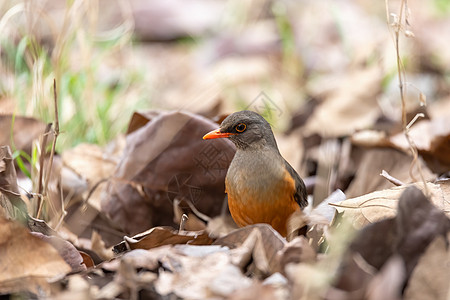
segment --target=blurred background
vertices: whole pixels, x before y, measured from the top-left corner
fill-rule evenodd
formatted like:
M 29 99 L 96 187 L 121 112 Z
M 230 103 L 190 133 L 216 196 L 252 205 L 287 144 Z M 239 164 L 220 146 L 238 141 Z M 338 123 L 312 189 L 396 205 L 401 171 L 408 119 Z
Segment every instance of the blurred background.
M 303 132 L 325 136 L 342 136 L 363 128 L 370 128 L 380 116 L 398 122 L 401 117 L 394 38 L 389 23 L 398 19 L 400 1 L 386 1 L 390 10 L 387 14 L 384 1 L 308 0 L 303 1 L 201 0 L 169 0 L 165 1 L 125 0 L 18 1 L 2 0 L 0 6 L 0 113 L 33 116 L 46 122 L 53 122 L 53 78 L 57 81 L 61 134 L 57 146 L 59 150 L 70 148 L 81 142 L 104 144 L 125 130 L 133 111 L 147 109 L 186 110 L 210 117 L 247 108 L 261 113 L 269 119 L 276 132 L 284 132 L 306 123 Z M 406 71 L 408 108 L 413 112 L 422 101 L 449 103 L 450 53 L 450 2 L 445 0 L 427 1 L 408 1 L 407 6 L 409 26 L 402 29 L 400 53 Z M 314 107 L 325 106 L 319 113 Z

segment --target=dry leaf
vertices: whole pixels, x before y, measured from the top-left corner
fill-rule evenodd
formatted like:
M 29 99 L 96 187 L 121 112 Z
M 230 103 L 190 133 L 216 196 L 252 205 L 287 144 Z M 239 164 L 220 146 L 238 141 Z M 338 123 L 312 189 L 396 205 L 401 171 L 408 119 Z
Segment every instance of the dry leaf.
M 86 266 L 83 262 L 83 258 L 77 249 L 70 243 L 57 236 L 47 236 L 41 233 L 33 232 L 31 234 L 48 243 L 53 246 L 68 265 L 72 268 L 72 272 L 80 272 L 86 270 Z
M 343 258 L 334 286 L 342 290 L 364 292 L 372 278 L 386 263 L 389 259 L 397 255 L 402 259 L 404 267 L 404 281 L 395 284 L 399 290 L 398 295 L 403 287 L 404 282 L 408 280 L 418 261 L 430 243 L 438 236 L 446 236 L 450 230 L 450 219 L 439 209 L 434 206 L 416 186 L 412 185 L 403 192 L 398 202 L 398 211 L 397 216 L 380 221 L 365 227 L 358 234 L 349 247 Z M 392 297 L 396 292 L 391 290 L 390 293 Z M 380 290 L 374 293 L 381 293 Z
M 166 251 L 165 255 L 160 259 L 161 263 L 168 271 L 161 270 L 158 278 L 155 283 L 156 291 L 163 296 L 173 293 L 179 297 L 191 299 L 217 299 L 217 297 L 225 297 L 240 289 L 248 287 L 252 284 L 252 280 L 244 276 L 239 269 L 231 263 L 228 251 L 216 248 L 212 252 L 208 252 L 203 255 L 197 256 L 187 256 L 177 251 Z M 155 249 L 149 250 L 154 251 Z
M 208 217 L 219 215 L 225 196 L 224 180 L 228 166 L 232 159 L 235 151 L 230 141 L 223 139 L 211 142 L 202 140 L 202 136 L 218 126 L 214 122 L 200 116 L 181 112 L 162 112 L 142 127 L 127 136 L 127 145 L 123 158 L 116 171 L 114 177 L 108 184 L 107 192 L 102 201 L 102 209 L 113 219 L 116 224 L 120 224 L 126 232 L 133 234 L 154 226 L 163 225 L 175 225 L 173 219 L 173 201 L 180 201 L 180 207 L 189 211 L 188 201 L 197 209 Z
M 262 271 L 272 273 L 278 270 L 278 263 L 277 254 L 284 246 L 286 242 L 284 238 L 268 224 L 255 224 L 238 229 L 223 237 L 216 240 L 212 245 L 219 245 L 226 246 L 232 249 L 237 248 L 239 249 L 235 252 L 235 262 L 242 267 L 246 267 L 249 262 L 254 259 L 258 265 L 255 269 Z
M 279 271 L 284 274 L 286 265 L 292 263 L 313 263 L 316 259 L 316 251 L 312 248 L 307 239 L 303 236 L 299 236 L 294 239 L 285 245 L 283 249 L 278 252 L 277 254 L 279 258 Z
M 392 183 L 388 181 L 383 177 L 378 175 L 384 170 L 394 177 L 403 182 L 408 183 L 413 181 L 410 177 L 409 171 L 413 158 L 410 156 L 397 150 L 386 148 L 380 149 L 371 149 L 363 150 L 362 157 L 359 161 L 355 176 L 351 183 L 346 191 L 347 198 L 350 198 L 366 194 L 372 192 L 392 187 Z M 437 176 L 432 173 L 420 159 L 416 162 L 420 164 L 425 180 L 434 180 Z M 415 172 L 415 176 L 420 179 L 419 174 Z
M 428 247 L 424 254 L 420 257 L 417 265 L 412 274 L 405 292 L 405 300 L 444 300 L 449 299 L 450 293 L 450 287 L 449 283 L 450 273 L 450 252 L 448 248 L 450 235 L 447 235 L 447 241 L 441 236 L 435 238 L 435 239 Z
M 238 227 L 232 218 L 231 215 L 227 214 L 222 214 L 222 215 L 215 217 L 208 221 L 206 230 L 209 234 L 210 237 L 214 238 L 218 238 L 226 236 L 234 230 L 238 229 Z
M 420 155 L 422 155 L 427 163 L 428 167 L 437 173 L 442 173 L 448 171 L 450 168 L 450 118 L 448 115 L 429 120 L 425 120 L 413 125 L 409 131 L 410 137 L 418 149 Z M 409 152 L 410 147 L 403 133 L 400 133 L 390 138 L 391 143 L 403 151 Z
M 375 275 L 369 284 L 367 289 L 366 296 L 368 300 L 377 300 L 381 299 L 388 300 L 398 300 L 402 299 L 401 293 L 403 286 L 405 274 L 404 266 L 403 261 L 400 256 L 394 256 L 388 260 L 377 275 Z
M 4 214 L 6 216 L 10 218 L 15 218 L 16 214 L 13 209 L 12 205 L 17 208 L 24 213 L 28 212 L 27 211 L 27 207 L 25 203 L 22 199 L 18 188 L 16 171 L 14 165 L 11 153 L 9 146 L 0 146 L 0 162 L 2 166 L 0 172 L 0 215 Z
M 55 279 L 60 278 L 70 272 L 71 268 L 51 245 L 34 236 L 23 226 L 12 221 L 0 217 L 0 270 L 0 293 L 10 293 L 21 290 L 36 291 L 38 285 L 46 284 L 44 279 Z
M 120 159 L 109 154 L 103 149 L 97 145 L 87 144 L 79 144 L 77 147 L 64 151 L 62 157 L 64 166 L 75 172 L 82 177 L 82 179 L 86 180 L 89 185 L 88 190 L 92 189 L 94 186 L 102 181 L 107 179 L 112 176 L 119 160 Z M 89 199 L 89 203 L 98 210 L 100 210 L 100 195 L 105 185 L 104 184 L 94 190 Z M 64 185 L 70 185 L 70 181 L 69 183 L 64 183 Z
M 150 249 L 166 245 L 182 244 L 199 245 L 209 245 L 214 241 L 203 231 L 176 231 L 171 229 L 160 227 L 156 227 L 147 231 L 132 237 L 132 238 L 125 237 L 125 240 L 114 247 L 113 250 L 116 254 L 123 252 L 130 249 Z
M 227 299 L 238 300 L 252 300 L 257 299 L 259 300 L 288 299 L 287 291 L 281 294 L 277 292 L 276 288 L 270 285 L 260 283 L 256 282 L 250 286 L 236 291 L 230 295 Z
M 398 203 L 398 212 L 396 217 L 397 229 L 397 239 L 395 245 L 397 252 L 404 258 L 406 269 L 406 274 L 408 278 L 416 265 L 419 258 L 425 251 L 428 246 L 437 236 L 441 235 L 445 237 L 450 231 L 450 218 L 443 212 L 441 207 L 436 207 L 436 203 L 433 198 L 429 200 L 417 187 L 413 186 L 407 188 L 402 194 Z M 446 205 L 450 205 L 449 201 Z
M 32 145 L 34 141 L 39 139 L 39 136 L 43 134 L 47 125 L 36 119 L 28 117 L 24 117 L 15 115 L 13 123 L 13 116 L 9 115 L 0 115 L 0 128 L 3 128 L 0 132 L 0 145 L 7 145 L 11 146 L 11 139 L 13 139 L 15 148 L 18 150 L 23 150 L 29 155 L 31 155 Z M 53 137 L 52 133 L 48 138 L 48 141 L 51 141 Z M 11 126 L 14 125 L 12 132 L 11 130 Z
M 329 81 L 337 81 L 336 88 L 330 91 L 328 95 L 322 95 L 325 99 L 314 111 L 303 129 L 306 135 L 318 134 L 324 137 L 334 137 L 347 136 L 352 134 L 356 131 L 373 125 L 380 113 L 377 102 L 377 96 L 380 92 L 380 83 L 382 78 L 382 74 L 378 68 L 372 68 L 370 69 L 355 70 L 349 75 L 342 77 L 342 75 L 332 75 L 336 78 L 327 78 L 320 84 L 327 86 Z
M 370 223 L 373 223 L 396 215 L 398 200 L 403 191 L 412 185 L 404 185 L 406 186 L 396 187 L 386 190 L 378 191 L 358 197 L 345 200 L 341 202 L 330 204 L 336 208 L 339 213 L 343 213 L 343 217 L 347 218 L 352 221 L 355 227 L 360 228 Z M 449 216 L 450 216 L 450 197 L 447 193 L 443 191 L 450 183 L 448 180 L 446 181 L 441 181 L 436 184 L 431 183 L 427 183 L 427 187 L 431 194 L 431 200 L 433 204 Z M 423 185 L 418 183 L 414 185 L 423 190 Z

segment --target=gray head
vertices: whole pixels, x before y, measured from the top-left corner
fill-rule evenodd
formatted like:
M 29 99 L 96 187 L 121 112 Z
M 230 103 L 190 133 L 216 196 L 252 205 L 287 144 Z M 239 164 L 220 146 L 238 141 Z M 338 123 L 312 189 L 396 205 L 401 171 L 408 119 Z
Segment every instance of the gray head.
M 252 150 L 268 146 L 278 151 L 278 149 L 270 124 L 260 115 L 255 112 L 249 111 L 240 111 L 232 114 L 225 118 L 221 124 L 219 129 L 211 132 L 204 136 L 204 139 L 220 138 L 227 137 L 235 144 L 238 149 L 245 150 Z

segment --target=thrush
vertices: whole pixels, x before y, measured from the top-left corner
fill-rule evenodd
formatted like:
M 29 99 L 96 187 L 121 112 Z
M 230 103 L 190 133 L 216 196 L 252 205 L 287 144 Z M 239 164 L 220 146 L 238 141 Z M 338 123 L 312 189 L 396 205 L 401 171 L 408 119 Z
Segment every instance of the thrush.
M 270 125 L 261 115 L 251 111 L 240 111 L 232 114 L 223 120 L 219 128 L 206 134 L 202 139 L 229 138 L 236 146 L 237 150 L 227 172 L 225 184 L 229 208 L 232 217 L 238 226 L 245 226 L 258 223 L 268 223 L 284 237 L 287 233 L 287 219 L 295 212 L 307 206 L 307 195 L 304 182 L 290 164 L 280 154 L 275 138 Z

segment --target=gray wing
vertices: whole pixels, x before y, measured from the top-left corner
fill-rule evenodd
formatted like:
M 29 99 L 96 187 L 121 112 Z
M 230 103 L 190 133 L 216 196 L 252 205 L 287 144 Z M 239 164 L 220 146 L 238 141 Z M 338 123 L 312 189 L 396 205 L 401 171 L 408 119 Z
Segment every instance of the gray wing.
M 299 204 L 300 208 L 305 208 L 308 204 L 307 197 L 307 193 L 305 185 L 303 181 L 298 174 L 286 160 L 285 161 L 286 168 L 290 174 L 294 179 L 295 183 L 295 192 L 294 197 L 295 201 Z

